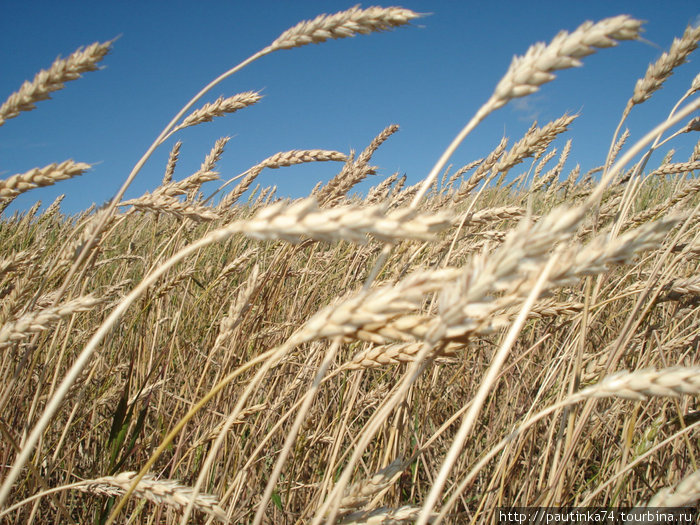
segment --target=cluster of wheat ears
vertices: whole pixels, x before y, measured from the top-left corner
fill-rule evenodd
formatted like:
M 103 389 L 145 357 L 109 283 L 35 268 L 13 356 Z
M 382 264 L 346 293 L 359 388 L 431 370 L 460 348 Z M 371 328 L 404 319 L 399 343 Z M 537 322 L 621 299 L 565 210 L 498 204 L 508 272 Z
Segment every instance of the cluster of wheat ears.
M 276 51 L 407 25 L 420 15 L 402 8 L 356 8 L 297 24 L 259 52 L 211 82 L 182 109 L 148 149 L 109 205 L 70 217 L 60 214 L 60 198 L 39 215 L 38 206 L 0 221 L 0 473 L 0 518 L 6 523 L 185 523 L 190 522 L 352 524 L 489 522 L 502 506 L 675 506 L 695 504 L 700 496 L 696 397 L 700 392 L 699 180 L 700 142 L 686 162 L 674 162 L 670 153 L 653 169 L 646 166 L 653 153 L 678 135 L 699 131 L 700 74 L 663 121 L 631 145 L 623 125 L 630 111 L 651 97 L 698 46 L 700 28 L 689 27 L 637 82 L 600 168 L 584 173 L 567 163 L 571 140 L 558 153 L 552 144 L 578 116 L 566 115 L 541 127 L 535 122 L 520 140 L 503 139 L 488 155 L 456 170 L 447 164 L 453 152 L 478 123 L 516 97 L 524 97 L 597 50 L 639 38 L 641 22 L 625 15 L 587 23 L 515 58 L 490 97 L 450 145 L 425 179 L 411 187 L 396 173 L 358 197 L 352 187 L 377 171 L 371 156 L 399 127 L 388 126 L 358 154 L 313 149 L 278 152 L 225 183 L 215 195 L 205 196 L 201 185 L 219 178 L 216 167 L 229 138 L 219 138 L 197 172 L 175 180 L 181 142 L 172 147 L 161 186 L 138 198 L 123 201 L 124 192 L 154 151 L 179 131 L 257 104 L 261 95 L 248 91 L 192 108 L 212 87 L 251 62 Z M 114 44 L 108 41 L 77 50 L 26 82 L 0 108 L 0 126 L 98 65 Z M 340 163 L 338 173 L 301 200 L 278 199 L 274 187 L 252 187 L 262 170 L 319 161 Z M 69 160 L 0 180 L 2 210 L 20 193 L 83 174 L 91 166 Z

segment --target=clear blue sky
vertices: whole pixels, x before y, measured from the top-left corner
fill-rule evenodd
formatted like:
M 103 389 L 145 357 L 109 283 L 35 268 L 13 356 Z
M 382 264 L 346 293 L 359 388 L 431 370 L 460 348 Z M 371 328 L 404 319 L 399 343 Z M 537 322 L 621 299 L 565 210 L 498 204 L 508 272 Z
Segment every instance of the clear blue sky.
M 195 171 L 218 137 L 233 135 L 219 167 L 222 179 L 230 178 L 276 152 L 297 149 L 362 150 L 387 124 L 398 123 L 402 129 L 381 147 L 373 159 L 383 177 L 400 170 L 412 184 L 424 177 L 453 137 L 489 96 L 515 54 L 523 54 L 531 43 L 550 40 L 560 29 L 573 30 L 582 22 L 625 13 L 644 20 L 646 42 L 625 42 L 586 58 L 582 68 L 564 71 L 538 93 L 495 112 L 470 135 L 452 160 L 456 168 L 491 151 L 504 134 L 517 141 L 536 117 L 541 125 L 568 112 L 582 112 L 572 129 L 573 147 L 565 172 L 579 162 L 584 170 L 602 163 L 619 116 L 637 80 L 688 24 L 699 24 L 700 4 L 694 1 L 641 1 L 459 2 L 408 0 L 394 4 L 430 15 L 389 33 L 366 35 L 278 52 L 259 60 L 214 89 L 206 101 L 248 90 L 262 90 L 265 97 L 258 105 L 179 133 L 153 156 L 126 196 L 135 197 L 159 185 L 169 149 L 177 138 L 184 142 L 175 179 L 183 178 Z M 70 158 L 95 165 L 92 171 L 78 178 L 21 195 L 8 210 L 25 209 L 39 199 L 47 206 L 59 193 L 67 193 L 62 210 L 70 214 L 110 198 L 163 126 L 204 84 L 273 41 L 283 31 L 304 19 L 349 8 L 354 1 L 233 2 L 213 1 L 3 2 L 0 23 L 0 97 L 2 101 L 59 55 L 66 56 L 80 46 L 121 36 L 99 71 L 89 73 L 28 112 L 0 126 L 0 178 Z M 700 69 L 698 51 L 651 100 L 634 109 L 628 123 L 634 140 L 662 120 Z M 340 164 L 322 163 L 262 172 L 260 182 L 279 185 L 279 195 L 306 196 L 317 181 L 332 178 Z M 686 161 L 698 136 L 694 134 L 676 142 L 676 161 Z

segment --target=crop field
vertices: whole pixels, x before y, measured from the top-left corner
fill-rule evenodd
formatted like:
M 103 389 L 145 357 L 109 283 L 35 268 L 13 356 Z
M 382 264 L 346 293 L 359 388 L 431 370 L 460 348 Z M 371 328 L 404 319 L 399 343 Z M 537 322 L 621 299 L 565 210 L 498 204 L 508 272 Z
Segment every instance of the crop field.
M 697 505 L 700 494 L 700 413 L 697 402 L 700 391 L 700 141 L 688 159 L 665 155 L 678 136 L 700 132 L 700 74 L 653 130 L 624 131 L 627 116 L 650 98 L 699 45 L 700 27 L 690 27 L 640 76 L 617 129 L 601 130 L 612 137 L 608 154 L 588 173 L 579 169 L 566 134 L 577 113 L 533 125 L 523 137 L 506 137 L 490 152 L 463 167 L 449 164 L 452 154 L 489 114 L 555 80 L 556 72 L 582 64 L 587 56 L 639 38 L 642 22 L 624 15 L 584 24 L 514 58 L 493 91 L 423 180 L 411 185 L 402 173 L 379 177 L 372 156 L 399 128 L 391 123 L 361 151 L 295 150 L 276 153 L 228 180 L 216 170 L 230 137 L 218 138 L 195 174 L 180 173 L 178 131 L 254 107 L 261 95 L 251 91 L 205 101 L 212 88 L 247 65 L 281 49 L 395 29 L 420 17 L 403 8 L 358 7 L 298 24 L 204 88 L 157 137 L 110 202 L 67 217 L 57 199 L 51 206 L 3 214 L 0 224 L 0 523 L 145 523 L 319 524 L 498 523 L 499 507 L 673 507 Z M 95 70 L 119 41 L 88 44 L 29 79 L 0 106 L 0 126 L 9 127 L 28 110 L 40 111 L 51 94 Z M 305 198 L 291 200 L 258 183 L 260 172 L 323 161 L 330 176 Z M 67 160 L 0 179 L 0 208 L 4 210 L 19 194 L 84 174 L 91 165 Z M 154 151 L 166 143 L 171 152 L 160 185 L 139 197 L 126 199 L 125 191 Z M 355 190 L 371 175 L 377 183 L 366 193 Z

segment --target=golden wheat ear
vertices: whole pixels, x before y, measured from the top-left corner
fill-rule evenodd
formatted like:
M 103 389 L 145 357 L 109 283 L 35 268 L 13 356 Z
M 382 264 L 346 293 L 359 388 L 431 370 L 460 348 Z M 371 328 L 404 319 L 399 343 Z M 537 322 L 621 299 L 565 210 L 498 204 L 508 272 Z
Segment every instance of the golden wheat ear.
M 0 127 L 4 124 L 6 120 L 17 117 L 21 112 L 35 109 L 35 102 L 50 99 L 50 93 L 62 89 L 65 82 L 75 80 L 81 77 L 82 73 L 97 70 L 97 64 L 107 55 L 116 39 L 102 43 L 94 43 L 84 49 L 80 48 L 65 59 L 57 58 L 48 70 L 41 70 L 32 81 L 25 81 L 18 91 L 12 94 L 0 107 Z

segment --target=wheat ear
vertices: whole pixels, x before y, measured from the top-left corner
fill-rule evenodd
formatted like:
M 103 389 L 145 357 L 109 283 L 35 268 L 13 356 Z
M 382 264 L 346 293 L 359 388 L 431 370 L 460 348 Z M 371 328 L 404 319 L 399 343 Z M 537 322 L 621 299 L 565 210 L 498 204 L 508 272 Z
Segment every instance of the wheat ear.
M 663 53 L 661 57 L 653 64 L 649 65 L 645 76 L 637 81 L 632 98 L 631 98 L 625 111 L 628 112 L 632 106 L 642 103 L 650 98 L 653 93 L 661 88 L 663 84 L 671 75 L 674 69 L 686 62 L 687 57 L 696 49 L 700 40 L 700 25 L 696 27 L 687 27 L 681 39 L 675 38 L 668 52 Z
M 102 43 L 94 43 L 84 49 L 80 48 L 65 59 L 57 58 L 48 70 L 41 70 L 31 82 L 27 81 L 0 106 L 0 127 L 7 120 L 18 116 L 20 112 L 34 110 L 36 102 L 49 99 L 51 92 L 62 89 L 65 82 L 80 78 L 82 73 L 96 70 L 98 62 L 106 56 L 112 45 L 113 41 Z
M 409 505 L 394 509 L 393 508 L 383 507 L 370 511 L 363 511 L 354 513 L 347 516 L 339 522 L 339 525 L 408 525 L 413 524 L 418 516 L 421 509 L 420 507 L 414 507 Z M 437 516 L 436 514 L 431 514 L 428 518 L 428 523 L 432 523 Z
M 386 467 L 380 470 L 372 477 L 352 485 L 346 492 L 345 496 L 341 499 L 339 512 L 342 514 L 348 514 L 364 507 L 378 494 L 386 489 L 394 483 L 405 469 L 408 465 L 400 458 L 398 458 Z
M 660 370 L 639 370 L 631 372 L 622 371 L 607 377 L 600 382 L 579 392 L 579 396 L 583 398 L 594 397 L 623 397 L 628 399 L 643 400 L 650 396 L 678 396 L 682 394 L 700 394 L 700 367 L 672 367 Z
M 162 186 L 168 184 L 173 181 L 172 180 L 176 165 L 179 159 L 179 155 L 182 144 L 182 141 L 177 141 L 169 153 L 169 155 L 167 163 L 166 168 L 162 182 Z
M 0 201 L 10 201 L 20 194 L 35 188 L 53 185 L 57 182 L 81 175 L 86 171 L 92 167 L 88 164 L 84 163 L 77 163 L 71 160 L 67 160 L 59 164 L 51 164 L 42 168 L 35 168 L 25 173 L 14 175 L 4 180 L 0 180 Z
M 603 48 L 615 46 L 618 41 L 638 39 L 642 22 L 625 15 L 605 19 L 597 23 L 586 22 L 570 34 L 561 31 L 549 45 L 539 43 L 531 46 L 524 56 L 514 58 L 504 77 L 497 85 L 493 94 L 455 138 L 445 151 L 424 181 L 413 202 L 418 203 L 423 197 L 458 146 L 475 127 L 493 111 L 503 106 L 511 99 L 528 95 L 537 91 L 541 85 L 554 79 L 553 71 L 574 67 L 582 65 L 579 59 L 595 52 L 595 48 Z
M 410 10 L 397 7 L 384 8 L 380 7 L 370 7 L 363 10 L 356 6 L 350 9 L 331 15 L 320 15 L 313 20 L 302 22 L 282 33 L 278 38 L 261 52 L 265 54 L 282 49 L 290 49 L 312 43 L 320 43 L 330 39 L 337 39 L 351 37 L 357 34 L 368 34 L 374 32 L 384 31 L 407 24 L 412 20 L 422 16 Z
M 647 506 L 652 507 L 680 507 L 692 505 L 700 499 L 700 469 L 687 476 L 674 488 L 665 488 L 661 490 L 648 502 Z
M 146 475 L 138 482 L 134 490 L 135 495 L 155 503 L 173 507 L 183 510 L 190 503 L 193 491 L 190 487 L 185 486 L 174 480 L 159 480 L 152 476 Z M 134 472 L 124 472 L 114 476 L 108 476 L 81 482 L 76 488 L 80 491 L 108 496 L 121 496 L 128 490 L 137 473 Z M 196 495 L 194 502 L 195 507 L 225 523 L 228 522 L 226 514 L 220 506 L 218 500 L 215 496 L 201 493 Z
M 172 129 L 161 141 L 162 142 L 179 130 L 206 122 L 211 122 L 214 118 L 235 112 L 246 107 L 253 105 L 261 100 L 262 96 L 256 92 L 244 92 L 227 98 L 219 97 L 216 101 L 209 103 L 194 111 L 183 120 L 181 124 Z
M 243 174 L 231 179 L 224 184 L 211 196 L 206 200 L 209 200 L 217 193 L 238 178 L 243 177 L 243 179 L 230 193 L 223 198 L 219 204 L 219 209 L 226 209 L 230 207 L 245 193 L 256 178 L 265 168 L 274 169 L 305 163 L 335 161 L 345 162 L 348 159 L 346 155 L 337 151 L 312 149 L 314 150 L 294 150 L 278 153 L 264 160 L 251 168 Z
M 39 333 L 48 329 L 50 325 L 54 324 L 62 319 L 71 315 L 76 312 L 87 311 L 104 302 L 104 300 L 88 295 L 74 299 L 56 307 L 51 307 L 26 314 L 16 321 L 4 324 L 0 329 L 0 349 L 8 347 L 14 342 L 24 339 L 35 333 Z

